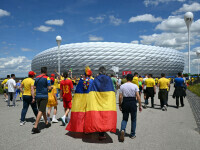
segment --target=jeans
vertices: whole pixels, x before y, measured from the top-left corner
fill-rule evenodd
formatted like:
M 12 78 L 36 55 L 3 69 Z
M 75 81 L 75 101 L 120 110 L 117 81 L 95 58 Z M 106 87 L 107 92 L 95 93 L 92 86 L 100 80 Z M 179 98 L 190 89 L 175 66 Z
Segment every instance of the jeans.
M 16 100 L 18 93 L 20 96 L 20 89 L 17 89 L 15 93 L 14 99 Z M 21 101 L 21 96 L 20 99 Z
M 131 115 L 131 136 L 135 136 L 136 125 L 137 113 L 137 107 L 136 102 L 137 104 L 136 100 L 132 100 L 128 101 L 124 100 L 123 101 L 122 107 L 123 119 L 121 123 L 121 131 L 123 130 L 125 131 L 127 123 L 129 116 L 129 112 Z
M 10 106 L 10 101 L 14 102 L 13 103 L 13 106 L 15 106 L 15 101 L 14 96 L 15 92 L 8 92 L 8 100 L 7 105 Z
M 57 92 L 56 96 L 58 99 L 58 95 L 60 98 L 60 89 L 57 88 Z
M 33 111 L 36 117 L 37 117 L 38 111 L 37 107 L 36 102 L 32 103 L 32 96 L 30 96 L 24 95 L 23 98 L 23 106 L 21 114 L 21 121 L 25 121 L 25 117 L 29 107 L 30 104 L 31 106 Z

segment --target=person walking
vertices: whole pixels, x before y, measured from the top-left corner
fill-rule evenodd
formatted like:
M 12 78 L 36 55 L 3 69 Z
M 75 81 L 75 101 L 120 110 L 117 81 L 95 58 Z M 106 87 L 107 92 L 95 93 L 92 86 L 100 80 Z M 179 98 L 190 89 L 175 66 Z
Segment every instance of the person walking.
M 184 103 L 183 98 L 184 96 L 185 98 L 186 94 L 184 87 L 184 79 L 182 77 L 182 73 L 179 72 L 178 75 L 177 79 L 176 77 L 174 81 L 175 82 L 174 85 L 175 88 L 173 96 L 174 97 L 176 98 L 176 107 L 179 108 L 179 98 L 180 100 L 181 106 L 184 107 Z
M 63 73 L 64 78 L 65 79 L 61 81 L 60 84 L 60 96 L 63 101 L 64 112 L 65 112 L 64 116 L 62 117 L 61 118 L 63 125 L 67 125 L 66 124 L 65 120 L 66 118 L 68 123 L 70 119 L 69 119 L 68 115 L 71 109 L 72 105 L 72 94 L 73 84 L 71 80 L 69 79 L 68 78 L 68 73 L 66 72 Z
M 143 87 L 142 89 L 142 83 L 143 79 L 140 75 L 138 80 L 139 84 L 139 94 L 141 98 L 142 91 Z
M 170 84 L 168 79 L 166 77 L 165 79 L 165 74 L 163 73 L 162 72 L 161 77 L 158 81 L 158 85 L 157 85 L 159 88 L 158 99 L 159 97 L 160 101 L 161 108 L 163 111 L 167 111 L 167 105 L 168 91 Z
M 131 115 L 131 133 L 130 138 L 133 139 L 136 137 L 136 132 L 135 134 L 136 129 L 137 111 L 137 105 L 136 97 L 139 103 L 139 109 L 140 113 L 142 110 L 141 99 L 139 93 L 139 89 L 137 85 L 130 82 L 134 79 L 133 78 L 132 74 L 128 74 L 126 78 L 128 82 L 122 85 L 121 84 L 119 95 L 119 109 L 122 111 L 123 115 L 123 119 L 121 123 L 121 130 L 120 141 L 122 142 L 124 141 L 124 137 L 127 123 L 129 116 L 129 112 Z
M 149 78 L 148 77 L 146 73 L 145 76 L 145 78 L 143 78 L 143 83 L 142 81 L 143 86 L 144 100 L 144 104 L 143 106 L 145 109 L 148 104 L 148 100 L 146 98 L 146 89 L 145 80 Z
M 48 101 L 47 106 L 48 110 L 47 115 L 47 119 L 49 123 L 51 122 L 50 117 L 51 112 L 52 108 L 53 106 L 54 108 L 54 110 L 52 120 L 53 123 L 58 123 L 58 120 L 56 118 L 57 111 L 57 107 L 58 103 L 56 93 L 57 95 L 57 90 L 55 86 L 54 87 L 54 82 L 55 80 L 53 76 L 51 76 L 51 87 L 53 88 L 50 92 L 49 90 L 48 97 Z
M 27 111 L 28 111 L 29 105 L 31 105 L 31 107 L 35 116 L 36 117 L 37 117 L 38 111 L 35 99 L 34 82 L 33 77 L 34 79 L 35 73 L 36 72 L 30 71 L 28 74 L 28 78 L 24 79 L 21 84 L 20 86 L 20 90 L 22 94 L 23 92 L 23 107 L 21 113 L 20 126 L 21 126 L 25 124 L 25 119 Z
M 154 108 L 154 95 L 156 94 L 156 90 L 155 81 L 152 77 L 152 74 L 149 74 L 148 77 L 149 78 L 145 80 L 146 90 L 146 100 L 148 105 L 148 100 L 150 96 L 151 98 L 151 108 Z M 146 109 L 146 104 L 145 107 Z
M 50 80 L 48 76 L 47 75 L 47 69 L 46 67 L 42 67 L 41 70 L 41 75 L 37 76 L 35 80 L 34 87 L 35 89 L 36 87 L 36 98 L 38 106 L 39 111 L 38 113 L 34 127 L 32 128 L 32 132 L 35 133 L 40 133 L 40 129 L 39 131 L 38 126 L 40 120 L 42 116 L 43 115 L 45 122 L 45 127 L 47 128 L 51 126 L 51 124 L 47 121 L 46 110 L 46 106 L 48 102 L 48 90 L 52 90 L 52 88 L 50 84 Z
M 113 85 L 115 93 L 116 92 L 118 83 L 117 80 L 117 78 L 112 74 L 111 73 L 111 78 Z
M 15 101 L 14 97 L 15 93 L 16 83 L 14 79 L 15 79 L 15 74 L 11 74 L 11 79 L 8 80 L 6 84 L 8 87 L 8 99 L 7 106 L 10 107 L 10 101 L 14 102 L 13 103 L 13 107 L 15 107 Z
M 19 94 L 20 102 L 22 100 L 20 96 L 20 88 L 21 82 L 19 81 L 21 80 L 17 81 L 16 86 L 16 90 L 14 98 L 16 100 L 18 94 Z
M 134 75 L 132 82 L 132 83 L 137 85 L 139 89 L 139 87 L 138 74 L 139 73 L 135 72 Z
M 8 101 L 8 86 L 6 84 L 9 79 L 10 79 L 10 75 L 7 75 L 7 78 L 2 81 L 4 82 L 0 83 L 3 85 L 4 93 L 5 102 Z

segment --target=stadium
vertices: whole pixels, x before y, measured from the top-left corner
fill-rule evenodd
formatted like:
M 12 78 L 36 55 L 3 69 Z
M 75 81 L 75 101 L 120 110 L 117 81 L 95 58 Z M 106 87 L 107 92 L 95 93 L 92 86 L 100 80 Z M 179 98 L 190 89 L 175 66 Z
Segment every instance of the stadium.
M 84 43 L 75 43 L 63 45 L 60 46 L 61 69 L 61 73 L 69 70 L 71 67 L 73 71 L 73 75 L 80 75 L 84 73 L 84 68 L 88 65 L 92 70 L 94 75 L 98 73 L 98 68 L 101 66 L 105 66 L 108 72 L 112 72 L 113 66 L 120 68 L 117 74 L 122 77 L 122 72 L 125 71 L 137 72 L 141 75 L 152 73 L 154 77 L 156 76 L 160 76 L 161 73 L 164 73 L 168 76 L 175 76 L 179 72 L 183 72 L 184 68 L 184 58 L 183 54 L 176 50 L 169 48 L 165 48 L 161 47 L 138 44 L 127 43 L 105 42 L 86 42 Z M 58 47 L 53 47 L 42 52 L 36 55 L 33 59 L 31 64 L 32 70 L 39 74 L 40 74 L 40 68 L 44 66 L 48 67 L 48 74 L 55 73 L 54 71 L 58 69 Z

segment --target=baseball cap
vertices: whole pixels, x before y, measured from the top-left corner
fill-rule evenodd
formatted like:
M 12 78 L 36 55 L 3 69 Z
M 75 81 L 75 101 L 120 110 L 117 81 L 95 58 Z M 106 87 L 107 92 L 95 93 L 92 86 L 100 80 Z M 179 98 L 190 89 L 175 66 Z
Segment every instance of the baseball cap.
M 51 74 L 51 77 L 55 77 L 55 74 Z
M 32 76 L 36 75 L 36 73 L 32 71 L 31 71 L 27 74 Z

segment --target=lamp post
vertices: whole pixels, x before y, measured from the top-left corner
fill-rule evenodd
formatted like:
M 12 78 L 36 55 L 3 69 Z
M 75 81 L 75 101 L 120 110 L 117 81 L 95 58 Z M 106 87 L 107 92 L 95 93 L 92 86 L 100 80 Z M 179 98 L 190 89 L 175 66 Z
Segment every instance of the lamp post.
M 56 40 L 58 47 L 58 72 L 60 76 L 60 45 L 62 40 L 61 36 L 57 36 L 56 39 Z
M 186 14 L 185 12 L 184 19 L 187 26 L 188 32 L 188 70 L 189 80 L 190 78 L 190 28 L 193 21 L 193 13 L 191 12 L 187 12 Z
M 198 59 L 197 58 L 198 62 L 198 77 L 199 75 L 199 67 L 200 55 L 200 50 L 197 50 L 196 52 Z

